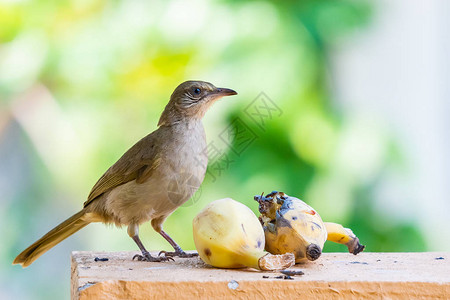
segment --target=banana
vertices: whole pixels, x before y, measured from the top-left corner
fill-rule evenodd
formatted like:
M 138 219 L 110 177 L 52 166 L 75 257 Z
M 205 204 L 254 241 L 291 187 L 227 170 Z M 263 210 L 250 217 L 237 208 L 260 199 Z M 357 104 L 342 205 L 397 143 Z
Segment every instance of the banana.
M 360 244 L 359 240 L 350 228 L 345 228 L 340 224 L 328 222 L 324 222 L 327 232 L 327 240 L 337 243 L 347 245 L 349 252 L 355 255 L 363 251 L 365 246 Z
M 246 206 L 229 198 L 213 201 L 202 210 L 193 220 L 193 233 L 195 245 L 201 259 L 206 263 L 213 266 L 221 268 L 235 268 L 250 267 L 262 270 L 279 270 L 287 268 L 295 264 L 295 256 L 291 253 L 287 253 L 283 255 L 273 255 L 264 251 L 265 244 L 264 233 L 258 219 L 252 211 Z
M 265 196 L 255 196 L 255 200 L 259 202 L 259 210 L 261 214 L 259 218 L 264 230 L 266 242 L 265 250 L 273 254 L 294 253 L 297 263 L 305 262 L 309 260 L 313 261 L 319 258 L 322 252 L 323 246 L 327 238 L 327 233 L 323 222 L 319 214 L 311 207 L 299 199 L 289 196 L 284 193 L 275 191 Z
M 254 198 L 259 204 L 259 211 L 261 214 L 259 219 L 264 231 L 266 244 L 265 249 L 272 254 L 294 253 L 296 259 L 296 263 L 301 263 L 318 259 L 321 255 L 324 244 L 327 239 L 331 241 L 347 245 L 351 253 L 356 254 L 362 251 L 365 248 L 359 242 L 359 240 L 350 229 L 343 228 L 342 225 L 334 223 L 324 223 L 319 215 L 314 209 L 298 198 L 291 197 L 282 192 L 275 191 L 265 196 L 255 196 Z

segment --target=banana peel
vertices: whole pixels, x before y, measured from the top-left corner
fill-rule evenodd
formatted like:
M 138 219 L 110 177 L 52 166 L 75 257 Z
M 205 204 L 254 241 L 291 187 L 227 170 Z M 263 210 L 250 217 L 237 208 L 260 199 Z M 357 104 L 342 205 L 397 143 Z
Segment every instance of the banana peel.
M 265 243 L 264 232 L 255 214 L 245 205 L 229 198 L 225 198 L 211 202 L 193 219 L 193 233 L 195 245 L 201 259 L 206 263 L 212 266 L 220 268 L 238 268 L 249 267 L 261 270 L 280 270 L 285 269 L 295 264 L 295 256 L 291 253 L 284 253 L 280 255 L 274 255 L 264 251 Z
M 310 206 L 298 198 L 292 197 L 282 192 L 274 191 L 265 196 L 262 195 L 253 197 L 259 204 L 259 219 L 264 231 L 265 239 L 265 249 L 270 253 L 275 254 L 294 253 L 296 263 L 302 263 L 315 260 L 319 258 L 322 252 L 325 241 L 327 240 L 346 245 L 350 253 L 357 254 L 364 250 L 364 246 L 360 244 L 359 240 L 350 229 L 346 228 L 339 224 L 328 222 L 323 222 L 319 214 Z

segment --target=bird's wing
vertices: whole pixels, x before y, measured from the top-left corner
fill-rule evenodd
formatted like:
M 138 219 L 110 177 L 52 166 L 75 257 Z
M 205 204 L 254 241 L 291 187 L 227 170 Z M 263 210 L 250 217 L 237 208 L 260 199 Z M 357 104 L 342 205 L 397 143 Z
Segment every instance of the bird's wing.
M 144 183 L 151 175 L 153 170 L 157 168 L 161 161 L 160 157 L 156 154 L 158 153 L 157 149 L 158 145 L 155 141 L 156 132 L 153 132 L 139 141 L 133 146 L 113 165 L 104 173 L 94 186 L 91 191 L 86 202 L 84 204 L 84 208 L 98 197 L 104 193 L 109 191 L 118 186 L 128 182 L 134 180 L 138 183 Z

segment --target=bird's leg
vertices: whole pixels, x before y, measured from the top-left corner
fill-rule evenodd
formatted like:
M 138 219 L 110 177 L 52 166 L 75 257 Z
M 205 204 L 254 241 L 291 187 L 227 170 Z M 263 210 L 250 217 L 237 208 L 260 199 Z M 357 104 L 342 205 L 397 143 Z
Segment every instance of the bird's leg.
M 184 251 L 182 249 L 170 236 L 161 229 L 159 232 L 171 245 L 174 249 L 176 251 L 172 252 L 161 251 L 158 255 L 164 254 L 166 258 L 167 257 L 169 258 L 171 257 L 178 256 L 176 257 L 186 258 L 198 256 L 198 253 L 187 253 Z
M 141 251 L 143 255 L 137 254 L 133 257 L 133 260 L 136 259 L 139 261 L 158 262 L 173 260 L 173 258 L 164 256 L 153 257 L 150 254 L 145 248 L 140 239 L 138 235 L 138 229 L 139 231 L 138 225 L 129 225 L 128 229 L 127 231 L 129 235 L 135 242 Z
M 154 230 L 162 235 L 170 244 L 174 249 L 176 251 L 172 252 L 161 251 L 158 256 L 159 256 L 163 253 L 165 257 L 173 257 L 178 256 L 176 257 L 186 258 L 198 256 L 198 253 L 187 253 L 184 251 L 182 249 L 169 235 L 162 230 L 162 224 L 167 216 L 162 216 L 162 217 L 154 219 L 152 219 L 151 224 Z

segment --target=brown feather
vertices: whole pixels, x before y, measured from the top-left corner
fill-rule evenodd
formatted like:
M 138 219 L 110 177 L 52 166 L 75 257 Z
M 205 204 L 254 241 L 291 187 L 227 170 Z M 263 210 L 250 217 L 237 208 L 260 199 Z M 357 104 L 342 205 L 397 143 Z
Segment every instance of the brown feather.
M 18 255 L 13 262 L 13 264 L 20 264 L 24 267 L 26 267 L 32 263 L 43 254 L 50 249 L 63 240 L 89 224 L 91 221 L 87 214 L 86 214 L 84 209 L 80 211 L 60 224 L 46 234 Z
M 86 202 L 84 202 L 84 208 L 100 196 L 118 186 L 126 183 L 135 179 L 138 183 L 142 183 L 151 177 L 152 171 L 158 166 L 160 161 L 156 155 L 158 143 L 154 141 L 157 135 L 155 131 L 142 139 L 132 147 L 113 165 L 104 173 L 94 186 L 91 191 Z M 135 159 L 139 157 L 142 159 Z

